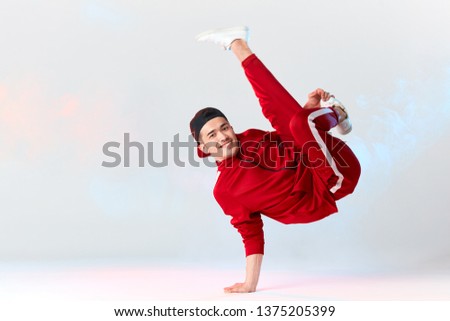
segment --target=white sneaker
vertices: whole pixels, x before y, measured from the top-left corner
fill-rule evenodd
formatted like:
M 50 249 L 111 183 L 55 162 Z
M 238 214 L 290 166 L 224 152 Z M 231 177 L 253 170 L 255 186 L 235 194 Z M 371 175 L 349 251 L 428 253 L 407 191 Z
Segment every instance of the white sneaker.
M 326 101 L 321 101 L 321 107 L 337 107 L 343 110 L 347 117 L 343 120 L 335 127 L 338 133 L 342 135 L 345 135 L 351 132 L 352 128 L 352 124 L 349 117 L 348 113 L 346 109 L 340 101 L 333 97 L 332 97 Z
M 212 42 L 223 46 L 225 50 L 230 50 L 232 42 L 238 39 L 242 39 L 248 42 L 249 28 L 245 26 L 240 27 L 226 28 L 209 30 L 202 33 L 196 36 L 196 40 L 201 42 L 206 41 Z

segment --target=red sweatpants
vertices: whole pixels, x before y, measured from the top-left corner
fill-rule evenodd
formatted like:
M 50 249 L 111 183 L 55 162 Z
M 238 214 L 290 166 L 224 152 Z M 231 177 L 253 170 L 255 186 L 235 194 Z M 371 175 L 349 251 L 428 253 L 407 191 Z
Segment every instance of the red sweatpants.
M 329 134 L 329 130 L 338 124 L 338 114 L 331 108 L 324 108 L 304 109 L 298 103 L 277 80 L 272 74 L 254 54 L 241 63 L 246 75 L 260 103 L 263 113 L 283 139 L 293 141 L 295 145 L 301 149 L 303 165 L 311 168 L 314 175 L 318 176 L 327 186 L 333 197 L 337 200 L 353 192 L 359 179 L 361 171 L 359 162 L 350 148 L 341 140 Z

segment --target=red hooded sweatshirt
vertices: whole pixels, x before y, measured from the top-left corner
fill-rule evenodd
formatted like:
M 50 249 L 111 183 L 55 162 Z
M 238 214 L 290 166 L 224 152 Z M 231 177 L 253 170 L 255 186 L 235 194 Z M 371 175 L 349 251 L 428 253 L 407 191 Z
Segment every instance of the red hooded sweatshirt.
M 231 216 L 231 223 L 242 236 L 246 255 L 257 254 L 264 254 L 264 240 L 262 214 L 284 224 L 309 223 L 322 219 L 331 214 L 337 212 L 336 200 L 352 192 L 359 178 L 360 168 L 357 159 L 348 147 L 340 140 L 331 136 L 327 131 L 337 124 L 337 113 L 330 108 L 314 109 L 303 109 L 278 82 L 257 57 L 253 54 L 242 63 L 246 75 L 259 99 L 263 113 L 276 131 L 269 132 L 256 129 L 250 129 L 237 135 L 240 145 L 240 149 L 236 156 L 218 162 L 218 173 L 214 191 L 215 198 L 225 213 Z M 329 155 L 342 157 L 343 161 L 334 162 Z M 320 157 L 322 162 L 317 162 Z

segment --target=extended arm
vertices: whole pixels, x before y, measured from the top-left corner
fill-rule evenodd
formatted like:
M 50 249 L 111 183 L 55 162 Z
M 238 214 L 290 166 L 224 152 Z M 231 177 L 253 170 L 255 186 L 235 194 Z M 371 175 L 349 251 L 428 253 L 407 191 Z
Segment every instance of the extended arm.
M 246 277 L 244 283 L 237 283 L 224 289 L 225 292 L 230 293 L 238 293 L 255 292 L 258 283 L 264 250 L 264 240 L 263 223 L 260 213 L 253 213 L 243 205 L 229 197 L 226 193 L 220 191 L 216 184 L 214 195 L 219 204 L 227 215 L 233 216 L 230 222 L 236 229 L 242 237 L 245 249 L 246 259 Z
M 255 292 L 258 282 L 263 258 L 264 248 L 263 224 L 259 213 L 251 213 L 245 221 L 240 221 L 235 216 L 231 222 L 236 227 L 243 238 L 246 254 L 246 277 L 244 283 L 237 283 L 223 290 L 227 293 L 242 293 Z
M 225 293 L 244 293 L 255 292 L 258 283 L 263 256 L 263 254 L 253 254 L 246 257 L 246 278 L 244 283 L 237 283 L 229 287 L 224 288 Z

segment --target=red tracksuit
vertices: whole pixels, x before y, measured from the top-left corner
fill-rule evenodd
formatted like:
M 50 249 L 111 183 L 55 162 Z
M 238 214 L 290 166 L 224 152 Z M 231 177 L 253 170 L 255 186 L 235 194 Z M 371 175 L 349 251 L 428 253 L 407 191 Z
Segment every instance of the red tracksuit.
M 273 126 L 275 132 L 267 132 L 255 129 L 250 129 L 237 135 L 241 148 L 237 155 L 218 163 L 218 176 L 214 191 L 215 198 L 226 214 L 232 216 L 231 223 L 241 235 L 245 246 L 246 255 L 264 254 L 264 238 L 261 214 L 286 224 L 299 223 L 308 223 L 319 220 L 337 211 L 336 200 L 353 192 L 360 175 L 360 166 L 358 160 L 348 146 L 339 139 L 330 135 L 328 131 L 338 123 L 338 115 L 332 108 L 303 109 L 281 85 L 257 57 L 253 55 L 242 62 L 245 73 L 253 88 L 262 108 L 263 113 Z

